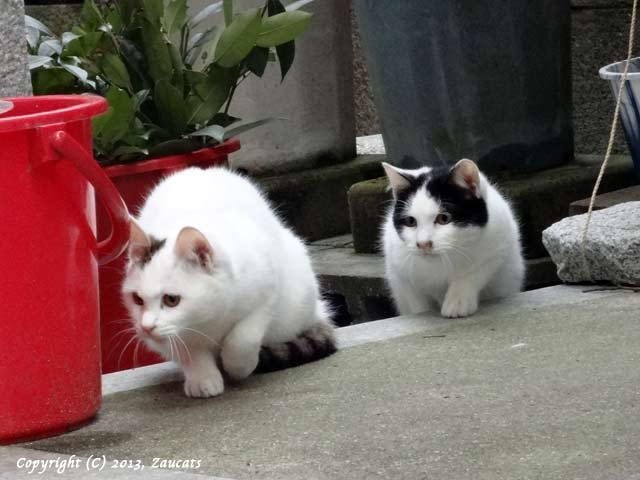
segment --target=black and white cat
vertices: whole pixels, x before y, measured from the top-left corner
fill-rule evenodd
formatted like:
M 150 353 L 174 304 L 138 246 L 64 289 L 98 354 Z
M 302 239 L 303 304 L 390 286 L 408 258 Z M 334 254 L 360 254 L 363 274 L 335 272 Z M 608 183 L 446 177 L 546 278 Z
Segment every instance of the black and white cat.
M 394 202 L 388 213 L 383 229 L 383 241 L 387 281 L 400 314 L 412 314 L 439 308 L 443 317 L 463 317 L 476 313 L 479 300 L 509 296 L 521 290 L 524 274 L 524 263 L 521 250 L 519 229 L 510 205 L 488 181 L 472 160 L 462 159 L 453 168 L 435 169 L 427 167 L 414 170 L 403 170 L 384 163 L 384 168 L 393 192 Z
M 122 289 L 123 299 L 130 312 L 136 334 L 149 347 L 179 364 L 185 375 L 184 391 L 190 397 L 209 397 L 223 393 L 224 385 L 221 368 L 233 379 L 243 379 L 255 370 L 270 371 L 297 365 L 331 355 L 336 349 L 334 334 L 327 306 L 322 299 L 305 245 L 292 231 L 283 225 L 259 191 L 248 179 L 222 168 L 201 169 L 192 168 L 173 174 L 160 182 L 145 201 L 137 220 L 132 220 L 128 267 Z

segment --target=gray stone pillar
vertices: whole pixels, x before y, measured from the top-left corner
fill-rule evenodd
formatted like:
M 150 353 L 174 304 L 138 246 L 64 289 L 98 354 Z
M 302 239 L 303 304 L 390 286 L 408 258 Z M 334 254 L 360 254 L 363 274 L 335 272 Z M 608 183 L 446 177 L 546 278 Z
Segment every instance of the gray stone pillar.
M 24 11 L 24 5 L 23 0 L 5 0 L 0 11 L 0 97 L 31 95 L 31 85 L 27 60 L 27 47 L 25 34 Z
M 275 173 L 312 167 L 323 164 L 349 160 L 355 157 L 355 119 L 353 99 L 353 74 L 349 2 L 342 0 L 318 0 L 305 5 L 303 9 L 314 13 L 310 28 L 296 40 L 296 56 L 292 67 L 282 84 L 278 64 L 269 64 L 262 78 L 250 76 L 236 91 L 229 113 L 248 121 L 269 117 L 283 118 L 242 134 L 240 138 L 242 148 L 229 159 L 233 167 L 245 169 L 255 174 Z M 237 12 L 264 4 L 264 0 L 241 0 L 233 2 Z M 192 15 L 207 4 L 209 0 L 190 0 Z M 221 22 L 221 14 L 216 20 Z

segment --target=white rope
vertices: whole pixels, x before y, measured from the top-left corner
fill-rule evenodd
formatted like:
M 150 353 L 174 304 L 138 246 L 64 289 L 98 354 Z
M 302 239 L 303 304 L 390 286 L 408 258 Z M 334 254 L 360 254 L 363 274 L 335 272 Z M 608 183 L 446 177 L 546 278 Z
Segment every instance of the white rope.
M 611 127 L 607 149 L 595 184 L 592 192 L 582 237 L 581 248 L 583 263 L 587 274 L 590 280 L 592 279 L 586 255 L 586 243 L 594 205 L 597 194 L 608 163 L 611 155 L 616 134 L 623 92 L 627 80 L 629 65 L 631 60 L 635 35 L 636 21 L 636 16 L 638 0 L 633 0 L 631 23 L 629 33 L 627 57 L 618 91 L 616 104 Z

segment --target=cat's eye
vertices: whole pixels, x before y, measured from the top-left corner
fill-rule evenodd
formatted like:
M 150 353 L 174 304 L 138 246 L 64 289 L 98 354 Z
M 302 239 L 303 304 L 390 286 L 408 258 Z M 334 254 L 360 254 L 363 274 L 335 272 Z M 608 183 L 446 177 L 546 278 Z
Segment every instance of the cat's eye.
M 452 216 L 448 213 L 445 212 L 438 214 L 434 222 L 440 225 L 445 225 L 451 222 Z
M 414 227 L 418 224 L 415 218 L 416 217 L 408 216 L 404 218 L 404 222 L 403 222 L 406 227 Z
M 181 297 L 178 295 L 174 295 L 164 294 L 162 300 L 164 305 L 171 308 L 175 307 L 180 303 Z
M 132 293 L 132 299 L 135 304 L 139 306 L 143 306 L 144 305 L 144 301 L 136 292 Z

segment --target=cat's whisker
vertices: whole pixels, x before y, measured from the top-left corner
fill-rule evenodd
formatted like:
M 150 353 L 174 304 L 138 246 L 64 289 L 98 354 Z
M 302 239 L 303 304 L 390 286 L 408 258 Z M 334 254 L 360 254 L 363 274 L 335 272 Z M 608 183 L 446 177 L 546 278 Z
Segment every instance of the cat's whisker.
M 173 361 L 175 360 L 173 344 L 173 341 L 171 336 L 168 337 L 168 341 L 170 348 L 170 360 Z
M 107 357 L 106 357 L 105 361 L 110 360 L 114 354 L 118 351 L 118 348 L 127 338 L 126 334 L 134 333 L 135 338 L 135 328 L 131 327 L 131 328 L 118 332 L 108 343 L 105 347 L 108 351 Z
M 188 347 L 182 338 L 177 334 L 175 336 L 182 344 L 188 356 L 188 361 L 191 362 L 191 354 L 188 348 Z
M 133 368 L 137 368 L 138 364 L 137 357 L 138 359 L 138 351 L 141 344 L 141 343 L 140 339 L 136 337 L 137 339 L 136 346 L 134 350 L 133 359 Z
M 138 337 L 134 336 L 130 338 L 130 339 L 122 350 L 118 359 L 117 365 L 119 371 L 122 358 L 125 352 L 134 340 L 138 339 L 136 338 Z
M 193 332 L 202 336 L 209 340 L 213 345 L 214 346 L 219 346 L 218 342 L 217 342 L 209 336 L 199 330 L 187 327 L 181 327 L 182 330 L 186 330 L 192 332 Z

